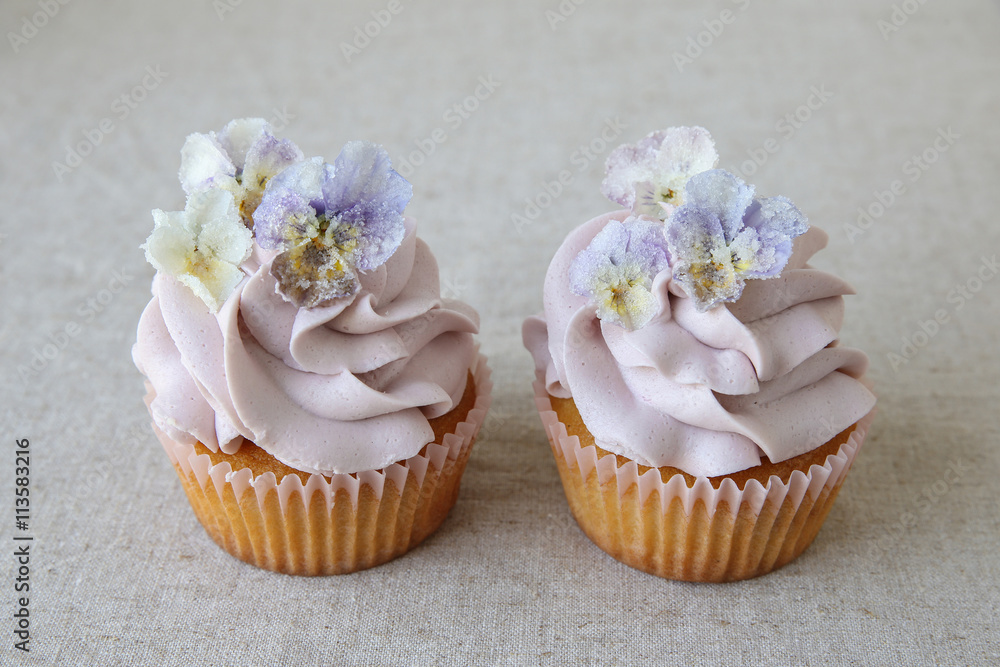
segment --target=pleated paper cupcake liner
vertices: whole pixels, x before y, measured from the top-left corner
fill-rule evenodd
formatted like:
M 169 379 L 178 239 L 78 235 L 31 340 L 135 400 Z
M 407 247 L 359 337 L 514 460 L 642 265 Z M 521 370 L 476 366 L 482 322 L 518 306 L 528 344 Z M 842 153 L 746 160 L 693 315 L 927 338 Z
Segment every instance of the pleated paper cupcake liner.
M 484 356 L 479 354 L 473 374 L 477 399 L 463 422 L 438 442 L 428 444 L 419 454 L 377 470 L 328 476 L 311 474 L 304 484 L 297 474 L 286 474 L 279 483 L 272 471 L 254 477 L 250 468 L 233 471 L 229 462 L 213 464 L 207 454 L 196 454 L 194 445 L 175 442 L 153 426 L 177 472 L 195 514 L 214 541 L 238 559 L 265 569 L 293 575 L 327 575 L 348 573 L 372 567 L 403 555 L 440 527 L 457 498 L 460 481 L 472 447 L 491 402 L 491 373 Z
M 724 479 L 716 490 L 707 477 L 698 477 L 690 488 L 683 475 L 675 474 L 664 482 L 658 469 L 648 469 L 641 473 L 633 460 L 621 465 L 614 454 L 599 457 L 595 446 L 582 447 L 578 436 L 570 436 L 554 409 L 542 382 L 535 381 L 536 404 L 552 448 L 569 505 L 580 527 L 594 543 L 613 557 L 633 567 L 666 578 L 689 581 L 718 582 L 746 579 L 769 573 L 793 560 L 809 546 L 821 527 L 862 444 L 875 412 L 860 420 L 836 453 L 827 457 L 823 465 L 813 465 L 805 472 L 796 469 L 787 481 L 772 475 L 765 485 L 751 478 L 741 490 L 732 479 Z

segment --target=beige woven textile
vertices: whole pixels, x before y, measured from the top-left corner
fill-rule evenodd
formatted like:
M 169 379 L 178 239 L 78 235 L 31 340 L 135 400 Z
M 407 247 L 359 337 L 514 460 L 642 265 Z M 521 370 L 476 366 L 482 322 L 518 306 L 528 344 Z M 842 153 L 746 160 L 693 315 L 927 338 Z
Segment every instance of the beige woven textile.
M 1000 242 L 1000 4 L 993 0 L 677 1 L 525 0 L 147 1 L 5 0 L 0 5 L 0 531 L 0 553 L 13 554 L 16 536 L 30 535 L 30 655 L 14 649 L 17 559 L 0 556 L 0 665 L 698 665 L 1000 665 L 1000 422 L 999 418 Z M 294 578 L 257 570 L 220 550 L 196 521 L 168 459 L 147 425 L 143 384 L 129 354 L 153 272 L 138 249 L 152 228 L 151 208 L 181 209 L 184 198 L 176 177 L 184 137 L 244 116 L 264 116 L 308 154 L 333 158 L 348 139 L 382 142 L 415 189 L 408 212 L 440 261 L 444 292 L 470 302 L 482 313 L 481 345 L 493 368 L 494 406 L 469 461 L 457 505 L 441 530 L 412 552 L 382 567 L 338 578 Z M 711 130 L 725 168 L 742 173 L 764 195 L 786 194 L 832 238 L 813 263 L 848 278 L 859 294 L 849 298 L 842 341 L 870 352 L 879 413 L 822 531 L 802 557 L 764 578 L 726 585 L 695 585 L 656 578 L 613 561 L 583 536 L 570 514 L 534 402 L 532 361 L 520 342 L 521 320 L 541 307 L 541 278 L 562 237 L 575 226 L 615 207 L 598 192 L 606 153 L 655 129 L 695 123 Z M 14 527 L 15 440 L 30 439 L 31 514 L 28 531 Z

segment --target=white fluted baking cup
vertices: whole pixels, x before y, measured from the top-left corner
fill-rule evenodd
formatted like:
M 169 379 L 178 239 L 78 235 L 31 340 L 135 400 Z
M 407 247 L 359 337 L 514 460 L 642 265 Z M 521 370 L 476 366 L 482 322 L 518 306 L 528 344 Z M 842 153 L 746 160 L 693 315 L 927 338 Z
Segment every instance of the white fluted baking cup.
M 647 468 L 642 472 L 633 460 L 620 465 L 615 454 L 599 456 L 595 445 L 582 446 L 578 435 L 570 435 L 555 411 L 542 381 L 534 382 L 536 404 L 555 457 L 569 504 L 579 525 L 594 542 L 612 556 L 632 566 L 662 577 L 693 581 L 730 581 L 763 575 L 793 560 L 811 543 L 822 524 L 862 444 L 875 411 L 860 420 L 836 452 L 826 457 L 823 464 L 792 472 L 787 482 L 772 474 L 765 484 L 750 478 L 741 490 L 735 481 L 726 477 L 716 489 L 707 477 L 696 477 L 691 487 L 683 474 L 675 474 L 664 480 L 659 469 Z
M 213 464 L 208 454 L 197 454 L 194 445 L 178 443 L 153 426 L 180 478 L 196 515 L 215 541 L 234 556 L 259 567 L 288 574 L 323 575 L 351 572 L 381 564 L 410 550 L 438 528 L 457 498 L 460 479 L 472 447 L 491 402 L 491 374 L 484 355 L 479 354 L 472 372 L 477 399 L 464 420 L 438 442 L 428 444 L 419 454 L 381 469 L 328 476 L 310 474 L 304 483 L 297 474 L 287 474 L 279 482 L 272 471 L 255 476 L 249 468 L 234 471 L 229 462 Z

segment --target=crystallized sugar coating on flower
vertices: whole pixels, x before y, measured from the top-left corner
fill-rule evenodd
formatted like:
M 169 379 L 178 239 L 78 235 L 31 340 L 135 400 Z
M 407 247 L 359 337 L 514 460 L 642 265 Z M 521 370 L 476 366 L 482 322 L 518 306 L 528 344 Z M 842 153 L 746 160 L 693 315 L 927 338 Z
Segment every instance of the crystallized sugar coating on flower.
M 323 195 L 328 215 L 333 215 L 346 225 L 360 230 L 355 265 L 359 270 L 367 271 L 381 265 L 391 256 L 402 241 L 405 232 L 401 214 L 412 197 L 412 185 L 391 168 L 391 162 L 387 152 L 379 146 L 368 142 L 354 141 L 346 144 L 335 161 L 333 177 L 323 182 Z
M 268 180 L 287 167 L 304 159 L 302 152 L 290 140 L 278 140 L 272 133 L 269 125 L 263 118 L 232 120 L 219 133 L 193 134 L 188 137 L 181 151 L 181 165 L 179 176 L 183 189 L 189 194 L 209 189 L 222 189 L 232 194 L 245 223 L 251 226 L 253 213 L 259 203 Z
M 791 254 L 793 239 L 808 230 L 807 218 L 785 197 L 754 199 L 754 188 L 725 170 L 710 170 L 694 176 L 689 180 L 685 192 L 685 204 L 676 210 L 666 223 L 666 238 L 673 262 L 672 271 L 673 277 L 695 301 L 699 311 L 705 311 L 722 302 L 732 302 L 740 297 L 747 279 L 776 277 L 783 270 Z
M 701 127 L 676 127 L 651 133 L 635 144 L 623 145 L 611 152 L 606 163 L 606 175 L 601 188 L 602 193 L 613 201 L 631 210 L 634 215 L 664 220 L 683 202 L 683 193 L 688 180 L 694 175 L 713 168 L 718 163 L 718 156 L 709 132 Z
M 638 329 L 648 323 L 656 314 L 658 306 L 656 298 L 651 292 L 653 278 L 670 263 L 662 225 L 648 220 L 630 217 L 622 222 L 611 221 L 574 260 L 570 268 L 570 287 L 575 294 L 588 297 L 595 306 L 600 319 L 617 323 L 630 330 Z
M 225 150 L 219 143 L 213 134 L 192 134 L 187 137 L 181 152 L 181 163 L 179 178 L 183 189 L 188 194 L 211 188 L 220 188 L 232 192 L 239 190 L 235 181 L 236 167 Z
M 159 271 L 173 276 L 187 286 L 215 313 L 245 276 L 240 266 L 249 256 L 252 249 L 252 234 L 243 224 L 230 194 L 221 190 L 207 190 L 190 195 L 183 212 L 167 212 L 157 209 L 153 211 L 154 230 L 142 247 L 145 251 L 147 260 Z
M 271 271 L 278 283 L 278 290 L 286 300 L 300 307 L 320 306 L 334 299 L 352 295 L 360 288 L 357 271 L 369 271 L 383 264 L 399 247 L 405 232 L 402 212 L 412 196 L 412 186 L 393 169 L 386 150 L 369 142 L 348 142 L 332 166 L 316 158 L 293 165 L 271 180 L 254 215 L 256 237 L 260 247 L 282 251 L 273 261 Z
M 333 166 L 323 162 L 322 158 L 314 157 L 288 168 L 271 181 L 254 216 L 254 231 L 257 242 L 262 248 L 273 249 L 279 248 L 286 249 L 292 246 L 298 236 L 308 235 L 310 229 L 319 225 L 318 215 L 324 210 L 322 195 L 322 181 L 333 176 Z

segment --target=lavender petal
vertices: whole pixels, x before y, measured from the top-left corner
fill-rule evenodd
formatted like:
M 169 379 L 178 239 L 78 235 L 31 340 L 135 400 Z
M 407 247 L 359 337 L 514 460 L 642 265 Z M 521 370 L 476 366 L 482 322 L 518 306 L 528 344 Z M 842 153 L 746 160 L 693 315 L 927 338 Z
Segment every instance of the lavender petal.
M 685 202 L 692 205 L 714 211 L 720 220 L 727 243 L 735 238 L 743 226 L 743 217 L 747 209 L 753 201 L 754 187 L 746 184 L 733 174 L 721 169 L 714 169 L 693 176 L 688 182 L 685 191 Z

